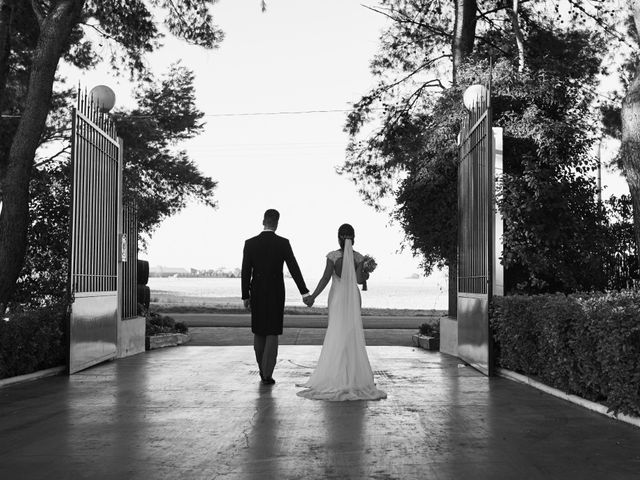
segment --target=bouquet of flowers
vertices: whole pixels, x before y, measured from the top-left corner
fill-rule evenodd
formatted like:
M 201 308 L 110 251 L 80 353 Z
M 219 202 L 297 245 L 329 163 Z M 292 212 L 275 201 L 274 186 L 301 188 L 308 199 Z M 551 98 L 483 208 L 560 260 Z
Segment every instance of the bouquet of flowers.
M 367 280 L 372 272 L 376 269 L 377 265 L 376 261 L 372 256 L 368 255 L 364 255 L 363 268 L 363 272 L 365 273 L 364 277 L 365 277 L 362 290 L 364 291 L 368 290 L 367 285 Z

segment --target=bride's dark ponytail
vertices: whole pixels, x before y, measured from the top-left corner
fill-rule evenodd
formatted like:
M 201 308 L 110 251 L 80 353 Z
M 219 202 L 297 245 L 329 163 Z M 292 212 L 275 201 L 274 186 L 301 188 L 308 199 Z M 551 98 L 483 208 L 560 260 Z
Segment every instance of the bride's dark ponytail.
M 354 228 L 349 224 L 345 223 L 339 227 L 338 232 L 338 237 L 340 248 L 344 249 L 345 240 L 348 238 L 352 240 L 352 243 L 354 243 L 355 233 Z

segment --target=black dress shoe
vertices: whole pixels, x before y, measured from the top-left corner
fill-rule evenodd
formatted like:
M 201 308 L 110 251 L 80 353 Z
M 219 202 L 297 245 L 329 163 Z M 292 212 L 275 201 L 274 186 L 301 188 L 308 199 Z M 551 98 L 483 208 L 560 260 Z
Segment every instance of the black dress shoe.
M 263 378 L 262 383 L 265 385 L 272 385 L 276 383 L 274 379 L 272 378 Z

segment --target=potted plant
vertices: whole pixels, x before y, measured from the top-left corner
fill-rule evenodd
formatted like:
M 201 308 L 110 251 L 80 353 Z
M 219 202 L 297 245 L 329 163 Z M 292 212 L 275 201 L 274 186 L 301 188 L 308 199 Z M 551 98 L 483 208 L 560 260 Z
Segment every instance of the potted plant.
M 418 333 L 412 336 L 413 345 L 428 350 L 439 350 L 439 324 L 424 323 L 419 326 Z
M 171 317 L 147 311 L 146 314 L 146 350 L 179 345 L 190 340 L 187 325 L 182 322 L 177 322 Z

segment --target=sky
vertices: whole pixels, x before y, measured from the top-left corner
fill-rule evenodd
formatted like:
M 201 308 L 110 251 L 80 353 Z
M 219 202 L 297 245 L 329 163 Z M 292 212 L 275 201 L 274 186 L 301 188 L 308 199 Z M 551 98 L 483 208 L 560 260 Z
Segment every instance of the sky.
M 217 210 L 192 203 L 180 213 L 164 221 L 152 236 L 145 257 L 155 266 L 198 268 L 240 268 L 244 240 L 260 232 L 263 211 L 274 207 L 281 212 L 279 234 L 289 239 L 304 275 L 318 278 L 324 269 L 326 253 L 337 248 L 337 229 L 344 222 L 352 223 L 356 232 L 355 249 L 376 258 L 379 265 L 375 275 L 385 279 L 400 279 L 422 271 L 409 249 L 400 252 L 404 236 L 399 226 L 391 222 L 389 212 L 378 212 L 363 203 L 351 181 L 334 170 L 344 162 L 347 136 L 343 131 L 347 110 L 374 84 L 368 65 L 378 48 L 380 33 L 387 19 L 365 8 L 359 0 L 269 0 L 265 14 L 261 12 L 259 0 L 223 0 L 213 7 L 214 19 L 227 35 L 217 50 L 207 50 L 167 37 L 163 48 L 149 57 L 149 63 L 156 75 L 166 71 L 170 64 L 178 60 L 195 72 L 197 107 L 206 114 L 204 133 L 182 145 L 203 172 L 219 182 L 216 192 Z M 130 105 L 132 85 L 124 78 L 114 75 L 106 65 L 93 71 L 79 73 L 69 79 L 90 88 L 98 84 L 107 84 L 115 91 L 118 105 Z M 625 190 L 624 183 L 616 172 L 605 172 L 605 184 L 611 185 L 610 194 Z M 295 112 L 317 110 L 342 110 L 337 112 L 273 115 L 254 115 L 266 112 Z M 435 273 L 434 280 L 444 278 L 444 273 Z

